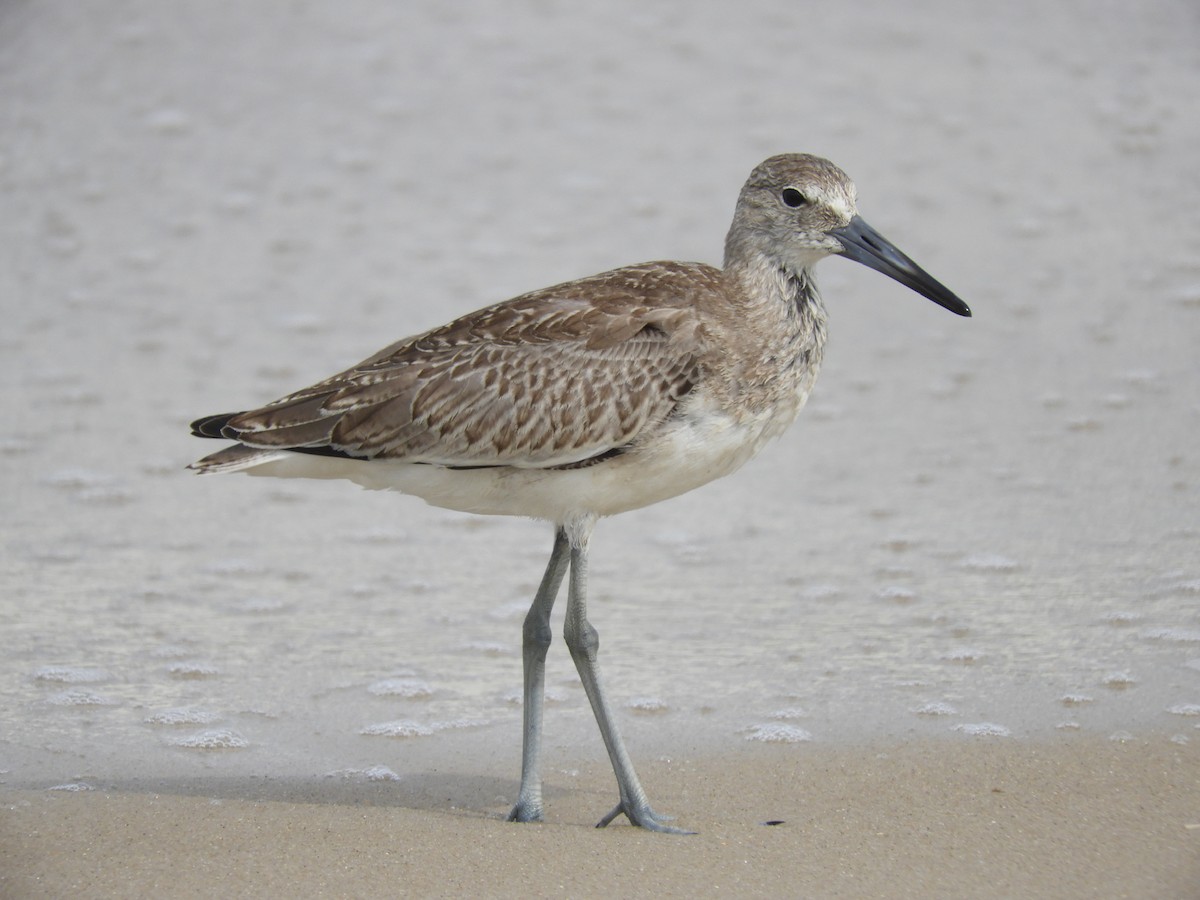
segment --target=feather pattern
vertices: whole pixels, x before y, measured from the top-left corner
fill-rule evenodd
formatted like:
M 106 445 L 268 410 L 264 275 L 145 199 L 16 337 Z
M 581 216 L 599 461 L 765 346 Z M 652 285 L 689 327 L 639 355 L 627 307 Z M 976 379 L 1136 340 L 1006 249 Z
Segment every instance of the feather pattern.
M 228 416 L 217 433 L 257 449 L 328 449 L 337 455 L 467 467 L 483 465 L 546 468 L 573 465 L 635 445 L 640 435 L 661 425 L 702 377 L 703 361 L 698 338 L 700 323 L 694 306 L 697 288 L 721 294 L 721 271 L 700 264 L 652 263 L 627 268 L 523 295 L 391 346 L 346 371 L 261 408 Z

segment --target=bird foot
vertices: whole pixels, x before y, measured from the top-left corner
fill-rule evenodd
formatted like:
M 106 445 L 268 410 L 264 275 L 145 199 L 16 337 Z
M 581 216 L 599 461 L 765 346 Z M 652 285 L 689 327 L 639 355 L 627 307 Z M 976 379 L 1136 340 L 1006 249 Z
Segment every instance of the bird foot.
M 671 834 L 688 835 L 697 833 L 665 824 L 675 817 L 655 812 L 648 804 L 635 805 L 626 803 L 623 799 L 618 805 L 598 822 L 596 828 L 604 828 L 618 816 L 624 814 L 631 824 L 652 831 Z
M 543 822 L 543 810 L 540 805 L 528 804 L 518 801 L 510 812 L 507 817 L 507 821 L 514 822 Z

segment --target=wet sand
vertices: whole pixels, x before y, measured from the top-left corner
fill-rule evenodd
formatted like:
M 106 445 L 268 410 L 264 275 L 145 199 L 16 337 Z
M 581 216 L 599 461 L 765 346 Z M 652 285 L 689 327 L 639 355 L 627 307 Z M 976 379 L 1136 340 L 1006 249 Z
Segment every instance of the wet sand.
M 1200 747 L 1150 735 L 1121 742 L 1068 735 L 1047 743 L 993 740 L 927 742 L 859 748 L 753 746 L 733 756 L 646 762 L 643 775 L 654 794 L 698 834 L 688 837 L 655 836 L 619 823 L 599 831 L 591 824 L 611 804 L 611 775 L 598 763 L 571 777 L 549 778 L 547 823 L 525 826 L 504 822 L 502 796 L 514 792 L 513 781 L 472 772 L 430 771 L 385 784 L 263 782 L 189 785 L 163 785 L 81 792 L 6 791 L 0 821 L 0 896 L 21 897 L 198 896 L 680 896 L 1183 898 L 1200 896 Z

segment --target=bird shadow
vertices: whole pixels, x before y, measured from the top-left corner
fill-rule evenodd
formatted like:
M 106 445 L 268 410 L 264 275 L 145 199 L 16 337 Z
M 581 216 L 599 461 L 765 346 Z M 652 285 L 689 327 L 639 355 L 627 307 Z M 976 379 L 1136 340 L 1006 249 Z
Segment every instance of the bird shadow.
M 397 808 L 496 819 L 505 819 L 520 787 L 515 779 L 434 771 L 424 771 L 373 780 L 360 774 L 332 773 L 324 776 L 306 777 L 243 776 L 229 777 L 157 777 L 88 780 L 91 789 L 132 795 L 163 796 L 217 800 L 358 807 Z M 580 793 L 582 789 L 545 784 L 544 791 L 547 800 L 560 799 Z

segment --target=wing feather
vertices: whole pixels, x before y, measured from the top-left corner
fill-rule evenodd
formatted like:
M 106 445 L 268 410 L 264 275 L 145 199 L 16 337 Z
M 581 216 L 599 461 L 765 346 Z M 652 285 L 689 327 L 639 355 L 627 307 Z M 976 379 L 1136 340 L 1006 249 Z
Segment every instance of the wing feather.
M 702 375 L 699 342 L 700 327 L 690 295 L 699 289 L 721 291 L 720 271 L 696 264 L 657 263 L 623 269 L 523 296 L 463 317 L 439 329 L 393 344 L 356 366 L 262 408 L 230 416 L 220 434 L 254 448 L 328 450 L 339 455 L 463 466 L 549 467 L 575 464 L 636 445 L 640 434 L 669 417 Z

